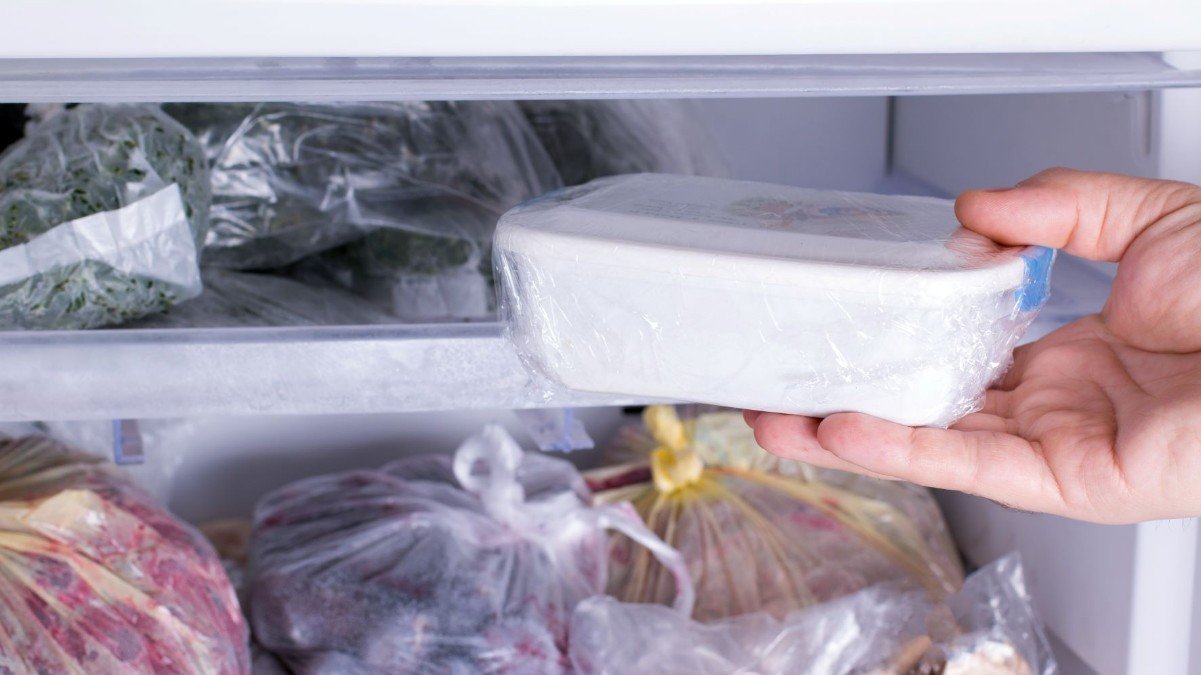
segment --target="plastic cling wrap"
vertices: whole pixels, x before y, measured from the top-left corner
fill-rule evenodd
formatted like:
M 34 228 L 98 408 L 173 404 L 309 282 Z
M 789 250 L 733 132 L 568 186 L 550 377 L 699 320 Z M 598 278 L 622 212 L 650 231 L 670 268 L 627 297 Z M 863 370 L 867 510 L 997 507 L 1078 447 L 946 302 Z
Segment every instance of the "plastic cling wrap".
M 602 592 L 605 586 L 608 543 L 606 529 L 616 529 L 648 546 L 677 576 L 677 607 L 686 614 L 691 609 L 691 585 L 678 555 L 649 533 L 627 506 L 588 507 L 581 476 L 565 461 L 523 453 L 501 428 L 492 425 L 464 444 L 451 459 L 441 455 L 405 459 L 376 471 L 360 471 L 302 481 L 266 497 L 257 508 L 250 557 L 250 608 L 256 640 L 297 672 L 481 673 L 562 673 L 566 667 L 567 629 L 573 607 L 583 599 Z
M 250 673 L 247 633 L 234 591 L 211 547 L 199 533 L 162 510 L 149 497 L 91 457 L 71 451 L 44 436 L 0 439 L 0 672 L 123 675 L 131 673 Z
M 565 185 L 577 185 L 597 178 L 618 174 L 652 172 L 704 175 L 721 175 L 725 173 L 724 161 L 713 151 L 715 145 L 702 125 L 694 103 L 689 101 L 640 99 L 636 100 L 597 100 L 523 101 L 518 103 L 556 167 Z
M 962 590 L 943 603 L 932 603 L 924 593 L 904 590 L 894 585 L 877 585 L 844 598 L 791 613 L 781 621 L 764 614 L 746 615 L 706 625 L 692 621 L 657 605 L 625 604 L 604 596 L 587 600 L 578 607 L 572 619 L 571 659 L 580 675 L 643 673 L 714 675 L 742 672 L 770 675 L 826 675 L 832 673 L 857 673 L 865 675 L 1053 675 L 1058 671 L 1040 621 L 1035 614 L 1016 554 L 1011 554 L 969 576 Z
M 854 410 L 910 425 L 947 425 L 978 406 L 985 388 L 1006 368 L 1014 345 L 1046 298 L 1053 251 L 1039 247 L 1005 248 L 959 227 L 949 200 L 831 192 L 699 177 L 644 174 L 601 179 L 527 203 L 506 213 L 496 230 L 496 259 L 509 331 L 524 358 L 552 379 L 571 388 L 818 416 Z
M 708 413 L 682 423 L 670 406 L 647 408 L 649 460 L 588 473 L 587 479 L 599 502 L 630 502 L 651 529 L 682 554 L 697 588 L 696 620 L 709 621 L 760 610 L 780 617 L 790 611 L 832 599 L 882 581 L 899 580 L 918 585 L 937 596 L 957 590 L 963 576 L 940 513 L 925 489 L 904 487 L 882 499 L 865 490 L 839 488 L 820 474 L 788 473 L 767 459 L 738 413 Z M 672 576 L 655 561 L 617 535 L 611 554 L 609 593 L 629 602 L 665 602 L 674 590 Z
M 197 295 L 201 289 L 197 258 L 198 242 L 203 239 L 208 213 L 208 176 L 201 148 L 189 132 L 152 105 L 81 105 L 50 117 L 0 156 L 0 328 L 37 329 L 88 328 L 113 324 L 150 314 Z

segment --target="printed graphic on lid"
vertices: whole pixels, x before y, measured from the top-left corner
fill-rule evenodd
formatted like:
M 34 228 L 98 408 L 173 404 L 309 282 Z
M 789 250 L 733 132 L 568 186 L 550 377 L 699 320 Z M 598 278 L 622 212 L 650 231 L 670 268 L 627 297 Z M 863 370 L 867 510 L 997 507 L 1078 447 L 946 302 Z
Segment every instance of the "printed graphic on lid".
M 851 205 L 825 205 L 768 197 L 751 197 L 735 201 L 724 208 L 727 213 L 755 220 L 762 227 L 768 229 L 797 231 L 811 234 L 860 239 L 912 241 L 898 233 L 891 237 L 887 227 L 869 234 L 860 229 L 847 227 L 847 219 L 901 219 L 906 215 L 901 212 L 889 209 Z

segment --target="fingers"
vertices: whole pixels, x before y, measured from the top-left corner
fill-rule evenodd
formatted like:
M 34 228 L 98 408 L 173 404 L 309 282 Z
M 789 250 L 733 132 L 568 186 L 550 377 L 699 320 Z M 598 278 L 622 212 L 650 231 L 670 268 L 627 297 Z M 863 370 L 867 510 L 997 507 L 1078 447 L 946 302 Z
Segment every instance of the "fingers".
M 787 459 L 791 459 L 826 468 L 847 471 L 886 479 L 891 478 L 865 469 L 844 460 L 824 449 L 817 441 L 816 434 L 819 423 L 818 419 L 810 417 L 770 413 L 758 413 L 753 426 L 758 444 L 771 453 Z
M 976 190 L 963 193 L 956 202 L 956 214 L 965 227 L 1004 244 L 1017 245 L 1041 245 L 1064 249 L 1068 253 L 1096 260 L 1118 261 L 1138 234 L 1163 217 L 1191 203 L 1201 204 L 1201 188 L 1184 183 L 1138 178 L 1113 174 L 1084 172 L 1067 169 L 1052 169 L 1038 174 L 1012 188 L 1001 190 Z
M 744 420 L 748 426 L 754 429 L 757 418 L 763 413 L 761 411 L 749 410 L 744 410 L 743 413 Z
M 817 427 L 816 438 L 821 448 L 845 462 L 871 472 L 928 486 L 972 493 L 1018 508 L 1055 513 L 1063 510 L 1064 502 L 1049 468 L 1035 447 L 1025 439 L 995 430 L 949 430 L 906 427 L 861 414 L 844 413 L 828 417 Z

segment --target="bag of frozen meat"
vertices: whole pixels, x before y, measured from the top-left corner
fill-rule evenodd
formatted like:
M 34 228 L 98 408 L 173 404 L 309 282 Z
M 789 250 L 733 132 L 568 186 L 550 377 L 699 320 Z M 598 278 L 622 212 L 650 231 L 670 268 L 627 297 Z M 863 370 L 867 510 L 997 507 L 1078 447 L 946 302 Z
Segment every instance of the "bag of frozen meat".
M 626 505 L 590 506 L 582 478 L 568 462 L 522 451 L 500 427 L 489 426 L 461 446 L 454 455 L 419 455 L 375 470 L 329 475 L 301 481 L 265 497 L 256 509 L 250 554 L 250 614 L 256 640 L 298 673 L 566 673 L 570 611 L 583 599 L 604 592 L 609 548 L 607 529 L 616 530 L 649 549 L 681 590 L 673 602 L 684 615 L 691 611 L 691 585 L 678 555 L 650 534 Z
M 831 673 L 869 675 L 1052 675 L 1058 670 L 1044 631 L 1027 590 L 1018 555 L 1011 554 L 969 575 L 962 589 L 942 602 L 934 602 L 926 592 L 886 582 L 829 602 L 797 610 L 780 619 L 765 613 L 748 614 L 704 624 L 657 605 L 624 603 L 606 596 L 581 602 L 572 618 L 570 654 L 579 675 L 623 675 L 627 673 L 656 673 L 666 675 L 724 675 L 737 672 L 770 675 L 827 675 Z
M 208 174 L 201 146 L 187 130 L 152 105 L 82 105 L 54 114 L 0 156 L 0 329 L 77 329 L 111 325 L 151 314 L 198 295 L 202 291 L 197 254 L 207 226 L 209 199 Z
M 644 411 L 644 429 L 626 432 L 620 445 L 627 454 L 640 454 L 642 460 L 590 472 L 585 475 L 598 503 L 630 502 L 649 528 L 682 554 L 696 585 L 697 601 L 693 617 L 703 621 L 761 611 L 780 617 L 793 610 L 829 600 L 883 581 L 898 580 L 920 586 L 937 596 L 954 592 L 962 581 L 962 571 L 939 510 L 926 490 L 910 486 L 860 486 L 857 481 L 770 457 L 756 445 L 753 434 L 737 412 L 709 412 L 684 420 L 669 406 L 651 406 Z M 610 564 L 609 593 L 625 601 L 662 603 L 674 593 L 672 575 L 617 534 Z
M 199 532 L 172 516 L 98 458 L 73 451 L 48 437 L 0 438 L 0 673 L 83 673 L 101 675 L 184 673 L 245 674 L 250 668 L 246 626 L 233 589 L 213 549 Z

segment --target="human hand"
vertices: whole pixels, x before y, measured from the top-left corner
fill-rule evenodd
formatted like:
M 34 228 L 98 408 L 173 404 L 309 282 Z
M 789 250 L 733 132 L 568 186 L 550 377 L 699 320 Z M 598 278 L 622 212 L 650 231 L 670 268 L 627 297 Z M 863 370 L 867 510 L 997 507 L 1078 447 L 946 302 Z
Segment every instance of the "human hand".
M 964 226 L 1004 244 L 1041 244 L 1089 259 L 1120 262 L 1111 294 L 1101 313 L 1080 319 L 1015 352 L 1013 366 L 997 386 L 987 392 L 983 410 L 963 418 L 949 429 L 910 428 L 858 413 L 840 413 L 819 419 L 748 411 L 746 417 L 762 447 L 778 455 L 826 467 L 976 494 L 1012 507 L 1099 522 L 1122 523 L 1164 518 L 1201 516 L 1201 186 L 1053 168 L 1006 190 L 966 192 L 957 199 L 956 212 Z

